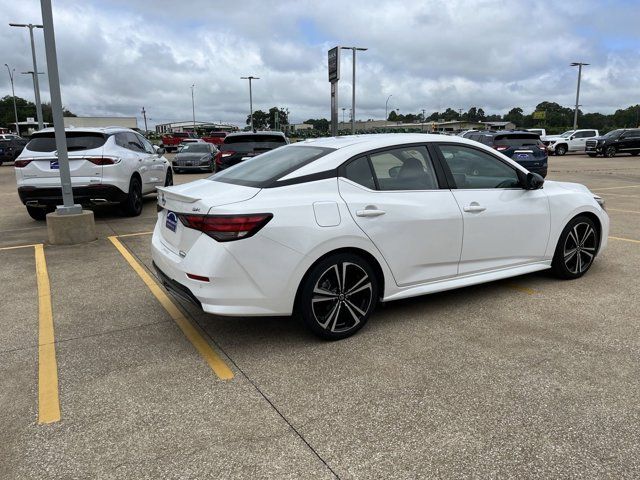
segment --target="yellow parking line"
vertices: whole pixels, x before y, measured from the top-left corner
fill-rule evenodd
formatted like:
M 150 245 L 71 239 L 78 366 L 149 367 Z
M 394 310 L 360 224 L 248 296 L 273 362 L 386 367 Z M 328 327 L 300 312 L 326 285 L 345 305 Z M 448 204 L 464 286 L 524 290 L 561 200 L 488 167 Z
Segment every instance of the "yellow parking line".
M 232 371 L 217 354 L 199 332 L 154 280 L 119 240 L 116 236 L 110 236 L 109 239 L 140 277 L 168 313 L 218 377 L 223 380 L 231 380 L 234 376 Z
M 607 207 L 606 210 L 609 211 L 624 212 L 629 213 L 633 213 L 640 214 L 640 211 L 628 210 L 611 208 Z
M 20 249 L 24 248 L 37 247 L 37 244 L 27 244 L 29 245 L 24 245 L 5 247 L 0 247 L 0 251 L 9 250 Z
M 607 187 L 597 188 L 593 189 L 594 191 L 609 190 L 619 189 L 634 188 L 640 187 L 640 185 L 627 185 L 629 186 L 625 186 Z
M 609 236 L 608 238 L 611 239 L 616 240 L 629 242 L 634 243 L 639 243 L 640 245 L 640 240 L 624 238 L 622 237 Z
M 515 284 L 505 284 L 506 287 L 515 290 L 525 293 L 529 295 L 534 295 L 537 293 L 536 290 L 526 287 Z
M 43 245 L 35 245 L 35 253 L 39 306 L 39 339 L 38 356 L 39 360 L 38 379 L 38 424 L 45 424 L 59 421 L 61 417 L 60 409 L 57 365 L 54 338 L 54 331 L 51 300 L 50 285 Z
M 143 232 L 133 233 L 128 234 L 116 235 L 115 237 L 119 238 L 128 237 L 139 236 L 144 235 L 148 235 L 153 233 L 153 231 L 147 231 Z

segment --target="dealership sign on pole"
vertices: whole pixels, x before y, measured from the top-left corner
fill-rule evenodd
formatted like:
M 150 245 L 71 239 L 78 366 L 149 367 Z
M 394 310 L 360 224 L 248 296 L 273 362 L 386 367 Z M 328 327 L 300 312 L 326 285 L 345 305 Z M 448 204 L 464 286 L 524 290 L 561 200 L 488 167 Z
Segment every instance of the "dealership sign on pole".
M 340 47 L 336 46 L 328 51 L 328 78 L 331 85 L 331 132 L 332 136 L 337 136 L 338 116 L 338 83 L 340 75 Z

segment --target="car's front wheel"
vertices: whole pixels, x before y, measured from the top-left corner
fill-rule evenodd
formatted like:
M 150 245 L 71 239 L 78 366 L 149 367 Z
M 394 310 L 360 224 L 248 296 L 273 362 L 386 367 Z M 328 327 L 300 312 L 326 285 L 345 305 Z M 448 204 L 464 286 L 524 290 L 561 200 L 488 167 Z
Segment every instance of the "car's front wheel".
M 613 158 L 616 154 L 616 149 L 614 146 L 610 146 L 606 148 L 604 152 L 604 156 L 608 158 Z
M 567 152 L 567 147 L 563 145 L 560 145 L 555 148 L 555 154 L 559 156 L 562 156 L 566 154 Z
M 173 176 L 171 168 L 168 168 L 167 171 L 165 180 L 164 185 L 165 187 L 172 186 L 173 184 Z
M 600 240 L 597 226 L 591 218 L 584 216 L 577 216 L 568 223 L 560 236 L 556 249 L 552 263 L 552 269 L 556 276 L 563 279 L 573 279 L 581 277 L 591 266 L 596 256 Z
M 326 258 L 314 266 L 307 276 L 303 284 L 298 306 L 303 319 L 308 328 L 321 338 L 331 340 L 343 339 L 352 335 L 362 328 L 375 309 L 378 298 L 378 282 L 372 267 L 360 256 L 348 253 L 341 253 Z

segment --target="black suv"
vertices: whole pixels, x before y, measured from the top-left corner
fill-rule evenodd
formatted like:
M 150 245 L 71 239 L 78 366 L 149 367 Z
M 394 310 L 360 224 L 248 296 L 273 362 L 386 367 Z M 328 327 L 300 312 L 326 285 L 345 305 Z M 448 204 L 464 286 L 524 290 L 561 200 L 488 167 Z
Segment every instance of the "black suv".
M 614 130 L 602 136 L 593 138 L 586 141 L 586 153 L 591 157 L 595 157 L 599 154 L 610 158 L 619 153 L 628 153 L 634 156 L 640 155 L 640 128 L 633 129 L 620 129 Z
M 282 132 L 245 132 L 241 133 L 233 133 L 226 136 L 218 152 L 215 157 L 215 172 L 223 170 L 244 160 L 285 145 L 289 143 L 289 141 Z
M 513 131 L 480 131 L 467 134 L 466 138 L 480 142 L 493 148 L 510 158 L 531 172 L 539 174 L 546 178 L 548 166 L 548 158 L 547 151 L 538 134 L 532 132 L 522 131 Z
M 0 166 L 4 162 L 13 162 L 17 158 L 24 148 L 28 141 L 24 138 L 13 135 L 6 135 L 7 139 L 2 139 L 2 136 L 0 136 Z

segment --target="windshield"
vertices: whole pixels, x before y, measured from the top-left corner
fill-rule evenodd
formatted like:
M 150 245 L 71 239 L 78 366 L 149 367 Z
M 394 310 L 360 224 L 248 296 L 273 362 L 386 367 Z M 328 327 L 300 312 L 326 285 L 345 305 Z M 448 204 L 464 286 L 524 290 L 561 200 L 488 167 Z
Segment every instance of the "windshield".
M 574 133 L 574 130 L 570 130 L 565 132 L 561 134 L 560 133 L 560 137 L 565 138 L 569 137 L 570 135 Z
M 271 150 L 281 146 L 286 145 L 286 140 L 283 136 L 277 135 L 250 135 L 245 135 L 229 136 L 225 138 L 221 148 L 222 151 L 230 151 L 244 153 L 248 152 L 265 151 Z
M 319 158 L 325 156 L 335 149 L 309 146 L 290 146 L 285 148 L 279 148 L 249 159 L 209 177 L 210 180 L 252 187 L 264 188 L 276 180 Z
M 87 132 L 66 132 L 67 148 L 68 152 L 95 149 L 103 146 L 108 136 L 99 133 Z M 52 152 L 56 150 L 56 144 L 54 132 L 46 132 L 48 133 L 38 134 L 31 139 L 27 145 L 27 150 L 37 152 Z
M 602 137 L 604 138 L 613 138 L 617 137 L 622 134 L 623 130 L 621 129 L 617 129 L 619 130 L 614 130 L 609 132 Z
M 180 153 L 210 153 L 210 149 L 208 145 L 206 144 L 202 144 L 192 143 L 190 144 L 186 144 L 181 148 Z

